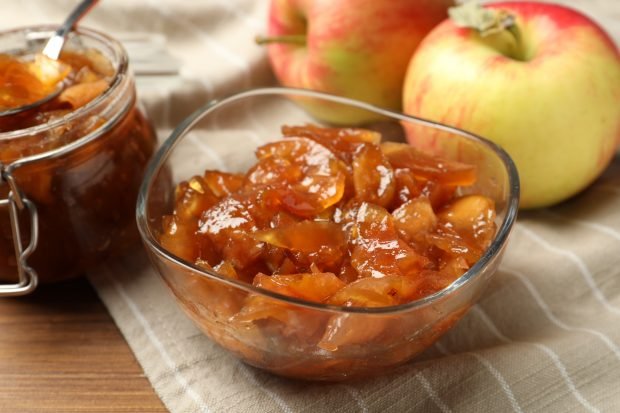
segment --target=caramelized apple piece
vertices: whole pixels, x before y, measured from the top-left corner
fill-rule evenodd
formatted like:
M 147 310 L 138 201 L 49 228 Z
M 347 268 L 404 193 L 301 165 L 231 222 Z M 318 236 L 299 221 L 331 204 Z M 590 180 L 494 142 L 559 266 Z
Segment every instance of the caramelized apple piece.
M 382 316 L 374 317 L 364 314 L 345 314 L 333 315 L 327 325 L 324 333 L 317 346 L 328 351 L 337 351 L 342 347 L 357 345 L 361 345 L 374 342 L 381 334 L 385 332 L 389 325 Z
M 265 244 L 262 249 L 261 254 L 259 258 L 266 266 L 268 270 L 267 272 L 272 274 L 279 273 L 283 273 L 279 271 L 279 270 L 286 259 L 288 259 L 287 254 L 285 249 L 274 246 L 275 245 Z M 300 271 L 295 270 L 291 273 L 296 273 Z
M 292 274 L 299 273 L 299 270 L 293 261 L 287 257 L 282 261 L 282 262 L 277 270 L 274 274 Z
M 433 245 L 446 253 L 448 257 L 452 258 L 463 257 L 468 264 L 469 265 L 473 265 L 481 256 L 483 251 L 473 241 L 463 238 L 458 232 L 446 225 L 438 225 L 436 231 L 431 234 L 427 235 L 427 240 Z
M 357 128 L 324 128 L 310 125 L 304 126 L 283 126 L 282 131 L 283 135 L 288 138 L 293 137 L 302 137 L 314 140 L 330 150 L 342 160 L 349 164 L 351 163 L 355 154 L 362 145 L 369 144 L 378 145 L 381 140 L 381 135 L 377 132 L 365 129 Z
M 273 184 L 278 185 L 289 184 L 293 184 L 299 181 L 303 178 L 302 168 L 298 165 L 292 164 L 289 160 L 276 157 L 268 157 L 255 164 L 247 173 L 245 178 L 246 182 L 246 186 L 251 187 L 258 185 L 268 185 Z
M 495 209 L 494 202 L 490 199 L 484 196 L 478 195 L 469 195 L 456 200 L 442 209 L 438 215 L 440 220 L 449 225 L 460 234 L 470 239 L 476 240 L 481 249 L 486 249 L 490 244 L 495 234 L 496 229 L 495 220 Z
M 490 244 L 495 234 L 495 210 L 493 201 L 484 196 L 476 195 L 470 195 L 458 199 L 447 205 L 438 214 L 439 226 L 434 234 L 427 236 L 430 242 L 453 258 L 461 257 L 471 266 L 481 257 L 484 251 Z
M 322 302 L 326 299 L 345 286 L 344 282 L 331 273 L 308 273 L 304 274 L 293 274 L 273 275 L 257 274 L 252 285 L 288 296 L 316 302 Z
M 207 170 L 204 174 L 204 180 L 212 193 L 218 198 L 230 195 L 238 191 L 242 186 L 244 182 L 244 175 L 240 174 L 234 174 L 223 172 Z
M 288 226 L 300 222 L 300 218 L 293 215 L 284 211 L 279 211 L 273 215 L 269 225 L 270 228 L 276 228 Z
M 299 166 L 304 169 L 309 168 L 320 175 L 328 176 L 336 172 L 335 163 L 336 159 L 332 152 L 323 146 L 309 139 L 303 138 L 292 138 L 266 144 L 260 147 L 256 151 L 256 155 L 259 161 L 272 158 L 282 159 Z
M 395 209 L 396 208 L 410 200 L 417 197 L 421 194 L 425 184 L 416 180 L 413 174 L 409 169 L 403 168 L 396 168 L 394 170 L 395 192 L 392 205 Z
M 261 241 L 266 242 L 279 247 L 303 252 L 307 253 L 318 252 L 324 249 L 331 250 L 341 250 L 345 243 L 345 239 L 343 234 L 339 225 L 330 222 L 310 221 L 307 220 L 273 229 L 260 231 L 254 233 L 254 237 Z
M 392 275 L 414 275 L 427 264 L 427 259 L 419 255 L 403 241 L 399 239 L 392 217 L 384 208 L 364 202 L 359 208 L 352 230 L 353 238 L 353 249 L 351 253 L 351 264 L 361 276 L 379 278 Z
M 211 193 L 202 177 L 196 176 L 187 181 L 181 182 L 177 187 L 175 191 L 176 206 L 175 210 L 175 214 L 183 220 L 199 219 L 202 213 L 216 204 L 217 198 Z
M 212 263 L 218 260 L 214 254 L 213 246 L 208 238 L 195 234 L 198 228 L 195 221 L 185 221 L 174 215 L 163 217 L 163 232 L 160 237 L 160 241 L 163 247 L 171 252 L 175 255 L 189 262 L 194 262 L 199 259 Z
M 280 199 L 281 206 L 291 213 L 303 217 L 310 217 L 319 213 L 340 201 L 344 193 L 346 168 L 328 149 L 310 139 L 302 138 L 291 138 L 262 146 L 257 149 L 256 154 L 259 161 L 258 165 L 249 172 L 247 178 L 250 183 L 256 183 L 273 185 Z
M 100 79 L 101 75 L 94 71 L 88 66 L 84 66 L 76 72 L 75 79 L 77 83 L 88 83 L 96 81 Z
M 197 243 L 193 235 L 197 228 L 197 225 L 189 225 L 183 222 L 179 222 L 179 218 L 172 215 L 162 217 L 162 224 L 163 230 L 160 238 L 160 242 L 163 247 L 175 255 L 186 260 L 193 262 L 197 259 L 199 255 Z
M 412 199 L 393 211 L 392 214 L 394 218 L 395 225 L 398 230 L 400 235 L 408 242 L 418 242 L 425 239 L 427 234 L 434 230 L 438 221 L 430 202 L 427 197 L 421 197 Z
M 408 301 L 414 296 L 421 281 L 418 277 L 392 275 L 381 278 L 362 278 L 345 286 L 330 297 L 327 301 L 328 304 L 351 307 L 377 307 L 398 305 Z
M 202 308 L 207 308 L 209 312 L 209 320 L 213 317 L 226 320 L 238 313 L 242 306 L 244 296 L 244 292 L 236 288 L 210 278 L 196 274 L 192 274 L 187 279 L 189 282 L 183 296 L 194 297 L 192 301 L 200 303 Z M 231 279 L 238 280 L 240 279 L 233 265 L 227 261 L 223 261 L 214 267 L 202 259 L 198 259 L 195 264 L 199 267 L 208 271 L 217 273 Z
M 343 306 L 360 307 L 375 307 L 394 306 L 410 301 L 415 298 L 422 280 L 417 278 L 398 276 L 388 276 L 380 279 L 362 278 L 347 285 L 327 300 L 328 304 Z M 379 315 L 375 317 L 355 314 L 339 314 L 331 318 L 320 341 L 317 346 L 329 351 L 336 351 L 344 346 L 366 343 L 376 341 L 382 333 L 389 333 L 390 325 L 390 320 L 384 316 Z
M 234 327 L 245 335 L 249 331 L 253 333 L 257 333 L 262 337 L 285 337 L 305 345 L 319 340 L 324 330 L 326 315 L 319 314 L 315 311 L 302 308 L 267 297 L 252 293 L 246 300 L 241 310 L 229 319 Z
M 224 260 L 219 264 L 212 269 L 217 273 L 225 276 L 231 279 L 239 280 L 240 278 L 232 263 L 228 261 Z
M 456 186 L 463 186 L 472 185 L 476 180 L 476 171 L 474 166 L 430 156 L 421 152 L 409 145 L 405 144 L 390 142 L 381 143 L 381 148 L 391 165 L 395 168 L 406 168 L 412 171 L 416 177 L 427 181 L 432 180 L 440 184 Z
M 312 176 L 303 179 L 300 183 L 288 188 L 279 188 L 275 190 L 280 198 L 281 206 L 287 211 L 300 217 L 309 218 L 325 210 L 336 203 L 341 199 L 344 192 L 345 180 L 344 174 L 334 177 Z
M 324 323 L 323 319 L 314 311 L 306 310 L 259 295 L 251 295 L 240 312 L 233 317 L 233 322 L 244 324 L 250 323 L 276 321 L 277 325 L 263 326 L 263 330 L 278 329 L 280 334 L 286 336 L 295 336 L 305 341 L 309 341 L 311 337 L 321 334 Z M 310 301 L 321 302 L 345 285 L 334 274 L 326 273 L 275 275 L 270 276 L 258 273 L 255 278 L 253 284 L 258 287 L 284 295 Z
M 310 268 L 320 263 L 320 269 L 338 269 L 346 250 L 346 240 L 340 226 L 331 222 L 317 221 L 302 221 L 293 224 L 273 229 L 265 230 L 254 233 L 256 239 L 264 242 L 290 251 L 289 256 L 299 268 Z
M 350 257 L 346 257 L 343 261 L 341 265 L 340 271 L 338 277 L 347 284 L 348 284 L 359 279 L 359 274 L 351 264 Z
M 412 299 L 417 299 L 422 298 L 442 290 L 447 287 L 467 271 L 470 267 L 463 257 L 456 257 L 452 258 L 449 258 L 447 262 L 444 262 L 439 270 L 432 271 L 430 270 L 422 272 L 420 276 L 420 283 L 418 287 L 418 290 Z
M 392 202 L 396 187 L 392 168 L 383 155 L 380 149 L 377 145 L 364 145 L 355 156 L 352 163 L 353 173 L 353 182 L 357 199 L 376 204 L 383 207 L 388 207 Z
M 69 87 L 62 91 L 57 100 L 62 103 L 68 103 L 73 109 L 81 107 L 88 103 L 98 96 L 102 95 L 109 85 L 106 79 L 100 79 L 86 83 L 80 83 Z
M 434 181 L 427 181 L 421 191 L 421 195 L 426 197 L 430 200 L 431 204 L 435 210 L 439 210 L 455 196 L 456 187 L 452 185 L 446 185 L 438 183 Z
M 242 269 L 253 263 L 262 251 L 262 243 L 252 237 L 251 233 L 257 230 L 255 222 L 250 213 L 246 204 L 239 199 L 232 197 L 228 197 L 223 199 L 203 213 L 200 219 L 198 233 L 208 236 L 216 249 L 223 259 L 231 262 L 237 269 Z

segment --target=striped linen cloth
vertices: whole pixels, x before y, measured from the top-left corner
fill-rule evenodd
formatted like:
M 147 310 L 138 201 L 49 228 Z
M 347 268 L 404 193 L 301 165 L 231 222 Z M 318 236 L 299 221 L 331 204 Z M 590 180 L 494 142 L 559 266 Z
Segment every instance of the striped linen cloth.
M 620 412 L 620 158 L 616 158 L 603 177 L 581 195 L 559 207 L 521 214 L 502 265 L 480 302 L 438 343 L 401 371 L 358 383 L 311 384 L 282 379 L 244 365 L 209 341 L 178 309 L 170 293 L 143 256 L 124 258 L 88 274 L 161 399 L 171 412 L 444 412 Z M 206 100 L 251 87 L 274 84 L 263 49 L 253 44 L 254 36 L 265 31 L 267 1 L 251 0 L 130 0 L 105 0 L 83 22 L 125 40 L 138 75 L 139 94 L 162 139 L 185 117 Z M 76 2 L 72 0 L 25 0 L 4 4 L 0 17 L 0 29 L 29 24 L 59 22 Z M 620 0 L 563 0 L 565 4 L 579 8 L 603 24 L 616 40 L 620 40 Z

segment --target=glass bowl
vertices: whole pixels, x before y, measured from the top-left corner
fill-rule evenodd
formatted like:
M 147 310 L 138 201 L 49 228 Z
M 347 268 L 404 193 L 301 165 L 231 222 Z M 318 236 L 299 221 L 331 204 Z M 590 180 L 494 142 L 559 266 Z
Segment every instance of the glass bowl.
M 495 144 L 466 132 L 432 122 L 377 108 L 364 103 L 311 91 L 281 88 L 266 88 L 247 91 L 204 106 L 180 124 L 155 155 L 148 168 L 138 197 L 137 214 L 138 227 L 151 260 L 186 313 L 208 337 L 249 364 L 283 376 L 314 380 L 340 380 L 376 375 L 409 360 L 430 346 L 457 322 L 477 300 L 498 267 L 518 210 L 519 186 L 516 169 L 508 155 Z M 305 301 L 277 294 L 203 269 L 174 255 L 158 242 L 163 215 L 171 213 L 174 200 L 174 184 L 210 169 L 222 169 L 232 173 L 246 171 L 253 161 L 255 147 L 281 136 L 280 129 L 282 125 L 322 124 L 301 109 L 309 105 L 326 107 L 335 114 L 355 114 L 373 120 L 364 127 L 382 131 L 384 139 L 404 141 L 408 134 L 415 147 L 449 159 L 476 164 L 479 178 L 473 187 L 459 188 L 461 193 L 478 192 L 495 200 L 497 210 L 497 231 L 492 244 L 477 263 L 445 289 L 424 298 L 400 306 L 370 308 L 333 306 Z M 272 314 L 265 319 L 242 323 L 244 304 L 250 301 Z M 347 337 L 346 344 L 328 349 L 319 341 L 327 329 Z

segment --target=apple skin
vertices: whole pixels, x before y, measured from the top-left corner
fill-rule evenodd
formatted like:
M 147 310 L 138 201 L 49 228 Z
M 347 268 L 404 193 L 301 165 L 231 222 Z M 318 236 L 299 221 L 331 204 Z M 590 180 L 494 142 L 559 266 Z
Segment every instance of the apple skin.
M 279 43 L 269 43 L 268 52 L 271 65 L 278 80 L 284 86 L 310 89 L 361 100 L 386 108 L 400 110 L 402 99 L 402 84 L 409 59 L 423 37 L 436 25 L 447 17 L 447 9 L 454 4 L 452 0 L 272 0 L 269 13 L 268 36 L 307 35 L 306 45 Z M 339 107 L 322 107 L 307 100 L 304 105 L 315 117 L 334 123 L 358 123 L 368 120 L 368 114 Z
M 612 158 L 620 141 L 620 55 L 612 40 L 596 23 L 578 12 L 559 5 L 529 2 L 505 2 L 488 6 L 507 10 L 515 15 L 522 38 L 521 47 L 516 54 L 510 49 L 511 35 L 505 32 L 483 38 L 474 30 L 458 27 L 449 19 L 437 26 L 424 40 L 412 58 L 405 77 L 403 104 L 404 112 L 464 129 L 494 141 L 504 148 L 515 161 L 522 185 L 521 208 L 533 208 L 550 206 L 566 199 L 581 191 L 600 175 Z M 523 61 L 506 56 L 511 54 Z

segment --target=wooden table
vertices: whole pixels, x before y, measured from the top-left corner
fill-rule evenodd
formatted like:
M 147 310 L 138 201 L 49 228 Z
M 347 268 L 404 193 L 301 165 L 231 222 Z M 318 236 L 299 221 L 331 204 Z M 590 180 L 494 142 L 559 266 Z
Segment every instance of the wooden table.
M 31 296 L 18 298 L 0 299 L 0 413 L 41 412 L 167 412 L 153 390 L 125 341 L 88 281 L 81 279 L 50 286 L 41 287 Z

